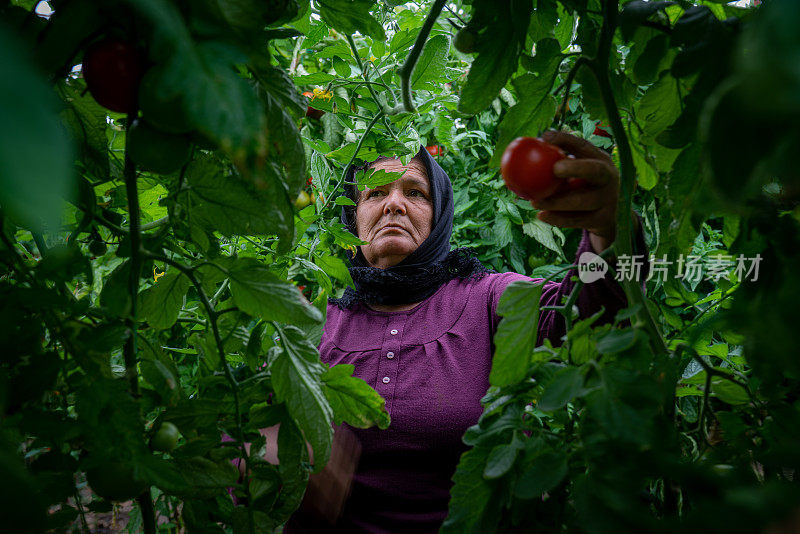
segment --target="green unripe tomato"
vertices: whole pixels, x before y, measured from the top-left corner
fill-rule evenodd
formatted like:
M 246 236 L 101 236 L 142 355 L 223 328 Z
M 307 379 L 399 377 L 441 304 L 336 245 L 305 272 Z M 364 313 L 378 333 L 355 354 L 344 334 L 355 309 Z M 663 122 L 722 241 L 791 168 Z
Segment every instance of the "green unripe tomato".
M 127 142 L 128 155 L 141 169 L 159 174 L 169 174 L 177 171 L 188 161 L 191 155 L 191 142 L 187 136 L 167 133 L 160 130 L 137 118 L 130 126 L 127 133 L 128 137 Z
M 88 246 L 89 251 L 93 256 L 97 257 L 105 255 L 107 251 L 107 247 L 106 243 L 100 240 L 91 240 Z
M 177 427 L 172 422 L 164 422 L 150 441 L 150 445 L 153 450 L 164 452 L 169 452 L 175 449 L 176 446 L 180 437 L 180 433 Z
M 457 50 L 462 53 L 467 54 L 473 53 L 475 49 L 475 45 L 477 41 L 477 34 L 473 31 L 467 28 L 463 28 L 457 32 L 454 41 L 454 45 Z
M 312 203 L 312 197 L 305 191 L 301 191 L 298 196 L 294 203 L 296 209 L 300 210 Z

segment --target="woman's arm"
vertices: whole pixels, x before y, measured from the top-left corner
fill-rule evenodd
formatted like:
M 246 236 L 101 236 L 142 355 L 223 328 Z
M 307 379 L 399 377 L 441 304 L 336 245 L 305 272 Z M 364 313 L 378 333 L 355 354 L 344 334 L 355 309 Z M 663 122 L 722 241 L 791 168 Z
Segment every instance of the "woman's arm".
M 352 480 L 360 458 L 361 446 L 355 434 L 343 426 L 335 426 L 330 458 L 323 470 L 310 476 L 306 492 L 298 512 L 314 522 L 334 525 L 341 515 L 352 484 Z M 266 440 L 264 460 L 273 465 L 279 465 L 278 448 L 279 424 L 259 430 Z M 307 442 L 310 461 L 313 463 L 313 450 Z M 240 474 L 244 475 L 246 467 L 242 461 L 239 465 Z M 251 445 L 247 442 L 245 446 L 249 454 Z

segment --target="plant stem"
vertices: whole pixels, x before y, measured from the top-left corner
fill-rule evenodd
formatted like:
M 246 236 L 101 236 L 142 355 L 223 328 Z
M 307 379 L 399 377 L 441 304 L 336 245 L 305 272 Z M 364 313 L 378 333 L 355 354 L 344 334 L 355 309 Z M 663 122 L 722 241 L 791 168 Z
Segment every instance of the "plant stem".
M 411 94 L 410 79 L 414 69 L 417 63 L 433 26 L 440 13 L 446 4 L 446 0 L 436 0 L 432 6 L 430 11 L 416 39 L 413 47 L 402 67 L 400 68 L 399 73 L 401 81 L 401 92 L 404 110 L 412 113 L 416 112 Z
M 351 49 L 353 55 L 361 72 L 365 82 L 368 82 L 367 87 L 374 101 L 382 112 L 386 112 L 386 106 L 380 100 L 377 94 L 372 86 L 372 82 L 366 78 L 367 74 L 365 70 L 363 62 L 358 54 L 358 50 L 352 36 L 348 34 L 346 37 Z
M 636 175 L 630 143 L 623 126 L 621 118 L 613 93 L 608 72 L 610 52 L 613 45 L 613 37 L 617 24 L 618 8 L 618 0 L 605 0 L 603 4 L 604 14 L 597 54 L 589 63 L 599 85 L 604 105 L 618 149 L 620 158 L 620 196 L 618 201 L 615 248 L 620 256 L 633 256 L 631 207 L 636 181 Z M 653 317 L 650 313 L 642 287 L 638 281 L 624 277 L 621 283 L 630 307 L 637 306 L 636 320 L 648 333 L 651 347 L 656 355 L 663 356 L 669 353 Z
M 137 364 L 137 301 L 142 261 L 140 217 L 136 169 L 135 165 L 128 155 L 127 145 L 123 171 L 128 202 L 129 222 L 129 237 L 131 250 L 129 278 L 129 295 L 131 299 L 131 308 L 130 315 L 125 321 L 129 334 L 123 348 L 123 352 L 130 393 L 135 398 L 139 398 L 139 390 Z M 137 497 L 143 520 L 143 527 L 146 534 L 154 534 L 156 530 L 153 505 L 149 488 Z
M 213 305 L 191 267 L 184 265 L 166 256 L 146 252 L 147 257 L 161 261 L 170 265 L 177 269 L 188 278 L 194 287 L 203 306 L 208 316 L 208 322 L 211 327 L 223 371 L 231 389 L 234 399 L 236 430 L 236 437 L 240 448 L 241 458 L 246 464 L 250 461 L 245 445 L 242 424 L 239 390 L 240 388 L 228 364 L 217 320 L 220 314 L 235 309 L 230 309 L 219 312 L 215 310 Z M 247 502 L 252 504 L 252 496 L 250 492 L 249 475 L 245 469 L 243 484 Z M 252 506 L 248 506 L 250 532 L 254 532 L 254 518 Z
M 374 126 L 384 115 L 384 111 L 379 111 L 373 118 L 366 128 L 365 131 L 359 139 L 355 150 L 348 163 L 345 165 L 340 179 L 329 196 L 325 201 L 320 210 L 321 214 L 329 204 L 336 193 L 344 182 L 348 170 L 355 160 L 361 148 L 366 137 Z

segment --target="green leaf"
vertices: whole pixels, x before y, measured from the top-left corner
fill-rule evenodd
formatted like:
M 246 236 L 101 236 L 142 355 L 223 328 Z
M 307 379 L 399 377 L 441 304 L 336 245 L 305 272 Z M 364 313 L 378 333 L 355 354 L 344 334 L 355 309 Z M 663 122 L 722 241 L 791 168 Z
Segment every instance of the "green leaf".
M 70 132 L 71 137 L 79 143 L 81 161 L 87 166 L 87 170 L 96 178 L 105 178 L 109 172 L 108 139 L 106 135 L 107 121 L 107 111 L 95 101 L 91 94 L 85 91 L 85 85 L 82 80 L 69 80 L 59 87 L 68 106 L 61 114 Z
M 528 463 L 528 467 L 526 467 L 517 481 L 513 491 L 515 496 L 522 499 L 528 499 L 540 497 L 544 493 L 553 489 L 565 478 L 568 472 L 566 457 L 564 453 L 550 450 L 534 456 Z
M 519 447 L 514 443 L 509 444 L 504 444 L 496 446 L 492 449 L 488 457 L 483 473 L 483 477 L 487 479 L 496 479 L 506 474 L 513 466 L 519 451 Z
M 35 71 L 33 59 L 4 24 L 0 29 L 0 61 L 4 71 L 0 86 L 0 131 L 3 141 L 0 146 L 0 205 L 5 213 L 17 223 L 38 231 L 46 227 L 54 228 L 59 224 L 64 200 L 73 198 L 78 191 L 73 169 L 74 147 L 58 119 L 59 102 L 42 73 Z
M 656 83 L 649 88 L 638 104 L 636 114 L 643 127 L 643 136 L 645 140 L 653 139 L 660 133 L 672 124 L 680 116 L 682 109 L 678 81 L 666 72 Z
M 188 278 L 178 271 L 170 271 L 158 279 L 154 285 L 141 293 L 141 313 L 151 326 L 160 329 L 169 328 L 176 322 L 179 312 L 183 306 L 183 299 L 191 283 Z
M 314 263 L 325 271 L 330 276 L 352 287 L 355 287 L 347 266 L 343 260 L 335 256 L 325 256 L 319 256 L 314 258 Z
M 533 238 L 538 242 L 547 248 L 556 252 L 562 261 L 566 261 L 563 251 L 562 246 L 565 240 L 563 233 L 557 228 L 542 221 L 534 217 L 528 222 L 524 223 L 522 229 L 524 234 Z M 560 238 L 557 241 L 556 237 Z
M 552 79 L 549 74 L 537 76 L 526 74 L 514 80 L 513 84 L 520 99 L 517 104 L 508 110 L 498 128 L 499 132 L 497 145 L 489 164 L 496 167 L 500 164 L 503 152 L 508 144 L 514 139 L 521 136 L 536 137 L 550 125 L 556 108 L 556 102 L 554 97 L 550 95 Z
M 106 280 L 101 291 L 99 301 L 101 307 L 105 313 L 111 317 L 120 318 L 125 318 L 130 314 L 133 302 L 130 293 L 130 263 L 127 261 L 117 267 Z
M 346 34 L 361 33 L 382 41 L 387 40 L 382 26 L 368 11 L 374 6 L 374 0 L 320 0 L 318 4 L 320 15 L 328 25 Z
M 404 172 L 389 172 L 382 169 L 370 168 L 356 173 L 356 182 L 357 180 L 359 190 L 363 190 L 366 188 L 373 188 L 392 183 L 403 176 Z
M 321 470 L 328 460 L 333 433 L 331 422 L 333 418 L 333 411 L 322 389 L 321 378 L 325 370 L 319 359 L 319 354 L 314 346 L 307 341 L 303 332 L 297 328 L 289 326 L 285 328 L 277 327 L 282 348 L 271 367 L 272 383 L 279 399 L 286 403 L 289 413 L 302 431 L 305 439 L 309 442 L 314 452 L 315 471 Z
M 483 472 L 490 449 L 483 447 L 475 447 L 462 455 L 453 478 L 454 485 L 452 489 L 448 515 L 440 530 L 440 534 L 476 534 L 493 531 L 498 519 L 487 504 L 490 500 L 495 489 L 483 476 Z
M 219 162 L 211 156 L 203 154 L 193 160 L 186 169 L 186 180 L 187 190 L 179 195 L 179 200 L 185 207 L 189 221 L 211 231 L 217 231 L 227 236 L 238 234 L 250 235 L 277 234 L 283 238 L 291 238 L 294 218 L 292 208 L 283 185 L 278 175 L 269 173 L 264 175 L 265 181 L 259 189 L 235 175 L 226 172 Z
M 342 224 L 334 220 L 330 222 L 323 224 L 323 227 L 330 232 L 337 244 L 345 246 L 358 246 L 368 244 L 368 242 L 363 241 L 349 232 L 349 230 Z
M 345 422 L 357 428 L 367 428 L 373 426 L 377 426 L 382 429 L 388 428 L 391 419 L 385 408 L 385 400 L 362 379 L 352 376 L 355 366 L 348 364 L 339 364 L 328 369 L 321 377 L 323 385 L 323 391 L 333 410 L 335 423 L 339 425 Z
M 348 197 L 343 195 L 342 195 L 335 198 L 334 203 L 339 206 L 355 206 L 356 204 L 355 202 Z
M 487 27 L 480 35 L 476 44 L 477 56 L 470 67 L 466 84 L 462 90 L 459 111 L 468 114 L 476 114 L 488 107 L 517 68 L 519 55 L 524 44 L 528 23 L 531 17 L 532 3 L 498 2 L 484 2 L 476 3 L 476 13 L 472 16 L 477 17 L 479 11 L 491 17 Z
M 671 1 L 656 1 L 634 0 L 626 3 L 620 15 L 620 26 L 623 37 L 626 41 L 631 39 L 636 28 L 647 20 L 651 16 L 657 12 L 676 3 Z
M 433 89 L 436 87 L 435 83 L 445 75 L 445 69 L 447 61 L 447 57 L 450 47 L 450 42 L 448 37 L 444 35 L 436 35 L 427 41 L 411 76 L 411 85 L 412 89 Z
M 317 323 L 322 320 L 322 314 L 304 298 L 296 286 L 280 279 L 259 261 L 251 258 L 234 259 L 225 265 L 229 272 L 231 290 L 234 302 L 243 312 L 265 320 L 296 324 Z
M 524 379 L 537 338 L 537 328 L 539 317 L 539 302 L 542 290 L 542 283 L 535 283 L 527 281 L 515 281 L 508 285 L 500 299 L 496 312 L 504 318 L 500 322 L 494 338 L 495 350 L 489 380 L 492 386 L 505 386 L 517 383 Z
M 742 386 L 724 378 L 716 378 L 712 380 L 711 387 L 712 393 L 718 398 L 727 404 L 736 405 L 746 404 L 750 402 L 750 398 L 746 391 Z
M 543 411 L 553 411 L 561 408 L 574 398 L 580 394 L 583 389 L 584 377 L 579 368 L 570 366 L 559 370 L 545 387 L 545 389 L 536 407 Z
M 621 352 L 633 346 L 636 340 L 637 335 L 637 331 L 632 328 L 623 330 L 615 329 L 601 335 L 596 339 L 597 343 L 597 349 L 600 354 L 613 354 Z

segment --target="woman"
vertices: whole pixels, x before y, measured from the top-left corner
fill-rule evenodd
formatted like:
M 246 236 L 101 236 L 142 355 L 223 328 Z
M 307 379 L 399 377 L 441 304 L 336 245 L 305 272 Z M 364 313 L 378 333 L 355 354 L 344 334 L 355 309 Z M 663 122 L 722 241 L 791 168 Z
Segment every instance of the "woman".
M 461 453 L 466 449 L 460 440 L 467 428 L 476 423 L 482 411 L 480 400 L 487 390 L 492 354 L 492 337 L 498 325 L 497 304 L 504 289 L 513 280 L 531 280 L 516 273 L 490 273 L 464 250 L 450 251 L 453 211 L 453 193 L 448 176 L 423 148 L 406 168 L 396 159 L 380 159 L 369 166 L 405 174 L 394 183 L 359 192 L 351 185 L 348 194 L 358 205 L 344 209 L 342 218 L 351 231 L 370 244 L 361 246 L 351 261 L 355 290 L 348 288 L 342 298 L 330 302 L 320 349 L 321 359 L 329 364 L 351 363 L 356 373 L 384 397 L 392 421 L 389 429 L 351 429 L 361 444 L 361 455 L 353 478 L 352 489 L 336 528 L 327 532 L 424 533 L 437 532 L 446 515 L 452 477 Z M 599 253 L 610 245 L 615 233 L 618 174 L 607 154 L 586 141 L 564 133 L 548 132 L 543 138 L 576 157 L 556 163 L 555 174 L 560 178 L 579 177 L 591 184 L 582 190 L 555 194 L 533 205 L 542 210 L 538 218 L 559 226 L 584 228 L 584 235 L 578 250 Z M 622 289 L 610 276 L 585 286 L 576 302 L 583 318 L 605 306 L 604 320 L 609 321 L 626 303 Z M 558 345 L 566 324 L 557 312 L 543 312 L 539 324 L 539 343 L 545 338 Z M 563 282 L 545 284 L 541 304 L 558 304 L 561 296 L 570 293 L 573 283 L 568 275 Z M 286 532 L 320 531 L 303 524 L 308 518 L 302 508 L 288 523 Z M 640 249 L 644 250 L 641 231 L 636 232 Z

